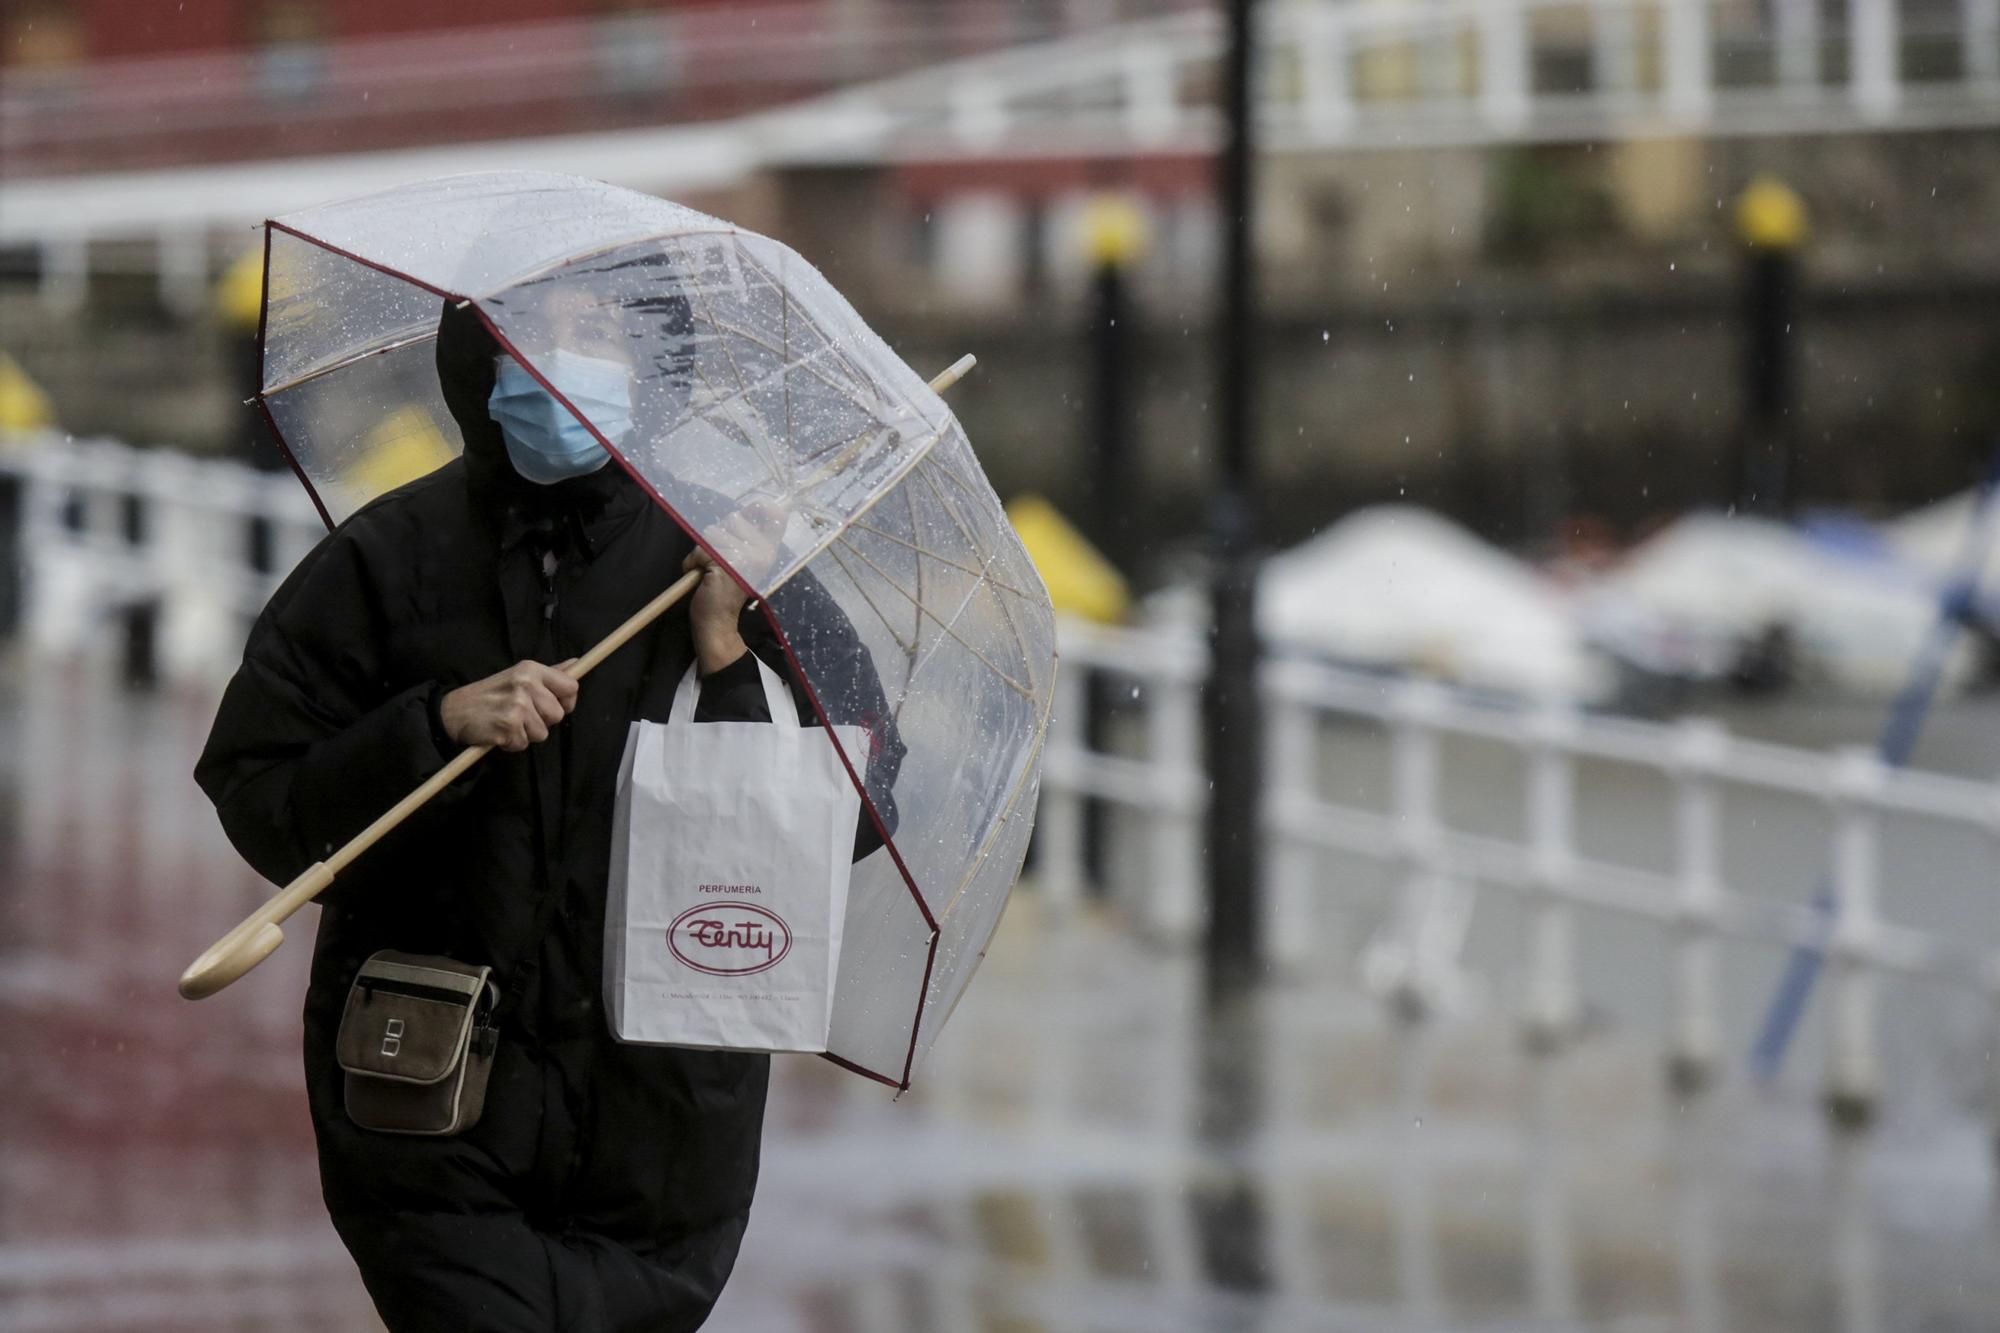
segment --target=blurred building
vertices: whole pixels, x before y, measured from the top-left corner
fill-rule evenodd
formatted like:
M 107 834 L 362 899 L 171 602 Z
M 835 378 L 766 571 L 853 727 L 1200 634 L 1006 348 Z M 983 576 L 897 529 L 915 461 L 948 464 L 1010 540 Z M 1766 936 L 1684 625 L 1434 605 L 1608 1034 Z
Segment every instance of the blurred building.
M 867 0 L 498 0 L 473 6 L 446 0 L 188 0 L 170 7 L 103 0 L 25 0 L 8 8 L 4 50 L 7 172 L 20 175 L 288 156 L 714 119 L 948 59 L 1048 37 L 1118 15 L 1117 3 Z
M 239 393 L 198 367 L 210 283 L 268 214 L 426 174 L 501 165 L 574 171 L 665 194 L 785 236 L 925 365 L 976 346 L 986 367 L 958 399 L 1003 488 L 1036 487 L 1072 507 L 1087 468 L 1088 207 L 1102 191 L 1121 192 L 1145 215 L 1146 246 L 1128 262 L 1140 375 L 1132 417 L 1152 514 L 1167 528 L 1196 512 L 1208 465 L 1206 322 L 1216 221 L 1210 195 L 1220 24 L 1212 8 L 1184 0 L 746 0 L 732 4 L 500 0 L 473 10 L 435 0 L 190 0 L 178 10 L 90 1 L 10 8 L 0 103 L 0 303 L 8 349 L 50 390 L 70 426 L 203 445 L 224 429 Z M 1722 502 L 1741 412 L 1738 259 L 1730 203 L 1759 174 L 1789 181 L 1812 218 L 1796 334 L 1804 498 L 1883 504 L 1931 498 L 1962 480 L 2000 417 L 2000 333 L 1986 313 L 2000 298 L 2000 0 L 1265 0 L 1260 226 L 1267 294 L 1265 439 L 1280 538 L 1311 530 L 1366 499 L 1415 499 L 1463 516 L 1491 538 L 1543 540 L 1579 509 L 1629 527 L 1694 502 Z M 131 394 L 102 394 L 107 368 Z

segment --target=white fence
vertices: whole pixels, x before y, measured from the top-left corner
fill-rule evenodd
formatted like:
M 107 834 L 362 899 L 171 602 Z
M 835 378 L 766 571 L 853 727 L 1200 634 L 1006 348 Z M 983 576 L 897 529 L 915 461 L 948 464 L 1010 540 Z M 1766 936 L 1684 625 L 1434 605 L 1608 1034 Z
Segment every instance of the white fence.
M 18 483 L 16 550 L 24 580 L 21 634 L 38 652 L 69 654 L 143 619 L 159 672 L 175 677 L 226 677 L 240 655 L 244 630 L 283 577 L 326 529 L 296 478 L 226 461 L 201 460 L 167 450 L 137 449 L 111 441 L 47 435 L 0 447 L 0 476 Z
M 1421 680 L 1393 680 L 1307 661 L 1273 660 L 1264 667 L 1266 849 L 1262 945 L 1279 972 L 1307 967 L 1323 950 L 1314 909 L 1343 879 L 1322 870 L 1323 852 L 1376 862 L 1393 874 L 1391 920 L 1361 957 L 1366 979 L 1406 1014 L 1423 1015 L 1450 1004 L 1477 888 L 1494 887 L 1519 897 L 1526 927 L 1521 1000 L 1527 1036 L 1544 1043 L 1565 1037 L 1580 1021 L 1575 918 L 1580 910 L 1612 914 L 1657 926 L 1671 980 L 1666 1037 L 1670 1072 L 1684 1086 L 1715 1073 L 1722 1052 L 1721 946 L 1731 943 L 1826 949 L 1828 1103 L 1847 1115 L 1866 1114 L 1883 1089 L 1876 988 L 1885 974 L 1965 987 L 2000 1008 L 2000 948 L 1968 932 L 1917 929 L 1882 917 L 1881 822 L 1894 815 L 1962 829 L 1985 841 L 1962 868 L 1986 891 L 2000 838 L 2000 786 L 1885 766 L 1865 747 L 1825 752 L 1741 739 L 1709 719 L 1652 723 L 1476 698 Z M 1200 690 L 1204 655 L 1184 637 L 1066 625 L 1063 682 L 1047 751 L 1039 830 L 1041 888 L 1058 902 L 1075 901 L 1084 881 L 1083 802 L 1092 798 L 1143 811 L 1148 825 L 1147 896 L 1132 908 L 1141 925 L 1168 938 L 1190 938 L 1202 925 Z M 1823 848 L 1837 906 L 1831 926 L 1807 905 L 1739 891 L 1721 871 L 1724 794 L 1759 793 L 1821 805 L 1833 831 Z M 1663 872 L 1592 856 L 1579 845 L 1578 765 L 1592 760 L 1628 766 L 1658 778 L 1673 802 L 1671 869 Z M 1447 823 L 1440 810 L 1442 745 L 1457 738 L 1487 742 L 1515 752 L 1525 769 L 1522 836 L 1470 832 Z M 1359 720 L 1384 730 L 1389 757 L 1387 806 L 1367 809 L 1324 790 L 1322 728 Z M 1098 754 L 1086 744 L 1086 677 L 1103 672 L 1119 682 L 1112 697 L 1144 703 L 1145 758 Z M 1818 860 L 1794 877 L 1809 882 Z
M 1987 927 L 1922 929 L 1883 917 L 1883 820 L 1905 816 L 1976 839 L 1957 867 L 1972 877 L 1976 920 L 1990 923 L 1991 868 L 2000 845 L 2000 787 L 1884 766 L 1863 749 L 1826 753 L 1742 739 L 1705 720 L 1655 724 L 1472 698 L 1423 681 L 1391 680 L 1314 663 L 1278 659 L 1266 665 L 1264 950 L 1279 971 L 1307 968 L 1326 953 L 1319 907 L 1345 883 L 1324 869 L 1327 855 L 1373 862 L 1391 874 L 1390 919 L 1360 959 L 1367 980 L 1409 1015 L 1449 1006 L 1464 977 L 1460 956 L 1479 888 L 1497 888 L 1518 898 L 1526 926 L 1520 1002 L 1529 1035 L 1548 1042 L 1579 1023 L 1577 913 L 1586 911 L 1649 924 L 1663 947 L 1652 955 L 1670 974 L 1664 1044 L 1677 1077 L 1699 1083 L 1722 1057 L 1723 946 L 1827 947 L 1827 1090 L 1834 1104 L 1865 1112 L 1882 1089 L 1877 987 L 1884 977 L 1913 977 L 1973 993 L 2000 1012 L 2000 942 Z M 168 676 L 218 678 L 233 667 L 248 620 L 323 528 L 296 481 L 228 463 L 51 436 L 0 456 L 0 475 L 18 482 L 16 547 L 27 575 L 22 637 L 40 653 L 76 653 L 141 608 L 155 618 L 159 670 Z M 1207 654 L 1192 638 L 1067 624 L 1039 818 L 1036 882 L 1053 909 L 1073 907 L 1087 891 L 1086 802 L 1105 801 L 1143 823 L 1143 891 L 1129 907 L 1136 926 L 1165 942 L 1190 942 L 1204 927 L 1202 824 L 1208 794 L 1201 756 L 1200 692 Z M 1808 843 L 1791 879 L 1807 885 L 1825 862 L 1838 908 L 1830 927 L 1798 898 L 1751 893 L 1724 875 L 1724 803 L 1749 792 L 1821 806 L 1831 836 Z M 1647 774 L 1673 809 L 1666 869 L 1600 855 L 1578 827 L 1579 766 L 1608 762 Z M 1519 757 L 1523 803 L 1518 836 L 1470 831 L 1445 816 L 1442 747 L 1472 739 Z M 1386 735 L 1386 800 L 1369 803 L 1327 789 L 1324 731 L 1360 722 Z M 1136 757 L 1087 744 L 1091 678 L 1110 677 L 1122 712 L 1140 719 Z

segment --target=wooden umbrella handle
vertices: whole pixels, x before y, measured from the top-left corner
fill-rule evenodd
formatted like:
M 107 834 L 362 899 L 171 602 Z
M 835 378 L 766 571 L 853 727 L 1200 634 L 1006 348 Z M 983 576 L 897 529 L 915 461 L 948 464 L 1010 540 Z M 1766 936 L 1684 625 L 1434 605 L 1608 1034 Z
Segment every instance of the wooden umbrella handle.
M 472 746 L 462 752 L 329 857 L 315 863 L 194 959 L 179 979 L 178 990 L 184 999 L 199 1000 L 226 988 L 264 960 L 284 941 L 281 923 L 329 887 L 350 864 L 488 754 L 492 746 Z M 690 570 L 595 645 L 570 667 L 566 673 L 579 680 L 693 590 L 703 576 L 700 570 Z M 967 354 L 930 382 L 939 393 L 963 376 L 975 362 Z
M 284 940 L 280 924 L 326 889 L 351 863 L 486 756 L 493 747 L 484 745 L 468 747 L 330 856 L 315 863 L 208 948 L 182 974 L 177 988 L 184 999 L 202 999 L 228 986 L 269 956 Z M 567 674 L 579 680 L 695 588 L 703 573 L 691 569 L 567 668 Z

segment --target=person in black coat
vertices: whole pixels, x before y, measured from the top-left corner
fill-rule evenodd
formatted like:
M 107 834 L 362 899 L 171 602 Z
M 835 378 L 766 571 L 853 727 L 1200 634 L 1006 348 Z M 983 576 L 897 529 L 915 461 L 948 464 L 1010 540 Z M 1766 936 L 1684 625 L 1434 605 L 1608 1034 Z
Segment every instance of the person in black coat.
M 445 307 L 435 350 L 441 387 L 465 442 L 462 458 L 371 503 L 328 536 L 284 583 L 256 622 L 195 773 L 235 845 L 263 876 L 283 884 L 338 846 L 468 744 L 494 744 L 498 751 L 367 854 L 324 895 L 304 1014 L 305 1074 L 326 1205 L 386 1324 L 397 1333 L 432 1330 L 692 1330 L 705 1320 L 735 1261 L 755 1186 L 769 1060 L 763 1055 L 621 1045 L 610 1036 L 601 1002 L 602 949 L 615 779 L 631 720 L 663 720 L 689 662 L 701 669 L 696 721 L 769 719 L 751 651 L 789 678 L 777 638 L 740 590 L 615 464 L 524 451 L 534 432 L 494 421 L 495 387 L 519 376 L 472 309 Z M 346 1117 L 333 1035 L 359 964 L 383 947 L 491 965 L 500 990 L 499 1043 L 481 1119 L 460 1136 L 428 1138 L 368 1132 Z M 561 669 L 688 568 L 709 569 L 692 597 L 578 683 Z M 854 669 L 841 688 L 856 711 L 885 717 L 879 683 L 851 627 L 833 612 L 812 628 L 845 636 Z M 866 782 L 884 819 L 901 744 L 878 733 Z M 826 611 L 832 603 L 801 575 L 785 601 Z M 856 856 L 881 845 L 876 823 L 864 812 Z M 618 349 L 576 347 L 602 361 Z

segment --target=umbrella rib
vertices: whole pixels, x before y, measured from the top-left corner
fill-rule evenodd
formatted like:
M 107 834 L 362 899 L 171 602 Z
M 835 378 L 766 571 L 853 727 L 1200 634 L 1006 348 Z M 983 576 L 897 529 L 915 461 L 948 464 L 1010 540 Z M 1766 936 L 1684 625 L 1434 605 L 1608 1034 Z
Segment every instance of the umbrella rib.
M 861 411 L 870 412 L 871 427 L 877 429 L 890 428 L 881 415 L 860 404 L 856 384 L 874 384 L 871 378 L 860 374 L 837 345 L 826 339 L 817 351 L 792 361 L 786 348 L 775 347 L 749 329 L 711 318 L 712 327 L 755 345 L 779 358 L 786 368 L 800 368 L 809 372 L 831 391 L 841 395 Z M 865 429 L 811 453 L 794 456 L 795 468 L 808 467 L 830 454 L 858 443 L 869 432 Z M 841 383 L 824 373 L 815 362 L 828 357 L 837 360 L 850 371 L 850 383 Z M 788 312 L 794 304 L 787 298 L 784 303 Z M 905 404 L 900 415 L 909 415 L 909 406 Z M 916 414 L 918 422 L 928 422 L 921 414 Z M 807 321 L 809 327 L 818 328 Z
M 1015 646 L 1021 654 L 1024 663 L 1032 664 L 1032 657 L 1028 645 L 1028 636 L 1016 615 L 1015 609 L 1002 599 L 1002 609 L 1015 639 Z M 944 462 L 931 457 L 925 461 L 935 465 L 936 470 L 954 481 L 965 499 L 976 502 L 980 497 L 958 473 Z M 961 523 L 961 532 L 965 529 L 956 508 L 937 489 L 934 482 L 930 482 L 941 503 L 953 514 L 954 520 Z M 1009 588 L 1017 596 L 1029 601 L 1028 593 Z M 995 579 L 996 586 L 1008 587 Z
M 804 323 L 819 333 L 822 345 L 818 351 L 795 362 L 821 381 L 827 388 L 859 406 L 856 385 L 873 386 L 874 380 L 859 369 L 832 338 L 812 320 L 805 318 Z M 789 346 L 775 347 L 753 330 L 722 319 L 703 293 L 701 300 L 711 328 L 719 333 L 740 338 L 776 356 L 784 367 L 794 365 L 789 356 Z M 739 248 L 736 256 L 739 264 L 757 270 L 778 293 L 787 315 L 795 304 L 783 282 L 753 255 Z M 774 476 L 789 476 L 791 481 L 785 488 L 787 495 L 797 492 L 796 468 L 813 462 L 829 453 L 857 442 L 859 435 L 793 461 L 792 467 L 781 472 L 774 468 Z M 830 357 L 838 361 L 847 372 L 849 383 L 843 384 L 823 372 L 816 363 L 821 357 Z M 744 396 L 752 392 L 725 341 L 724 348 Z M 877 412 L 876 425 L 883 425 Z
M 1018 804 L 1045 743 L 1047 728 L 1047 712 L 1039 720 L 1034 748 L 1022 770 L 1022 778 L 1016 783 L 1000 816 L 975 854 L 973 860 L 950 898 L 937 914 L 940 927 L 951 915 L 957 904 L 974 881 L 996 842 L 1000 832 Z
M 812 362 L 816 356 L 825 356 L 833 350 L 822 346 L 818 352 L 811 352 L 795 360 L 786 360 L 786 352 L 759 338 L 754 338 L 731 324 L 721 324 L 712 320 L 712 328 L 733 334 L 746 342 L 753 342 L 780 360 L 780 370 L 762 378 L 755 384 L 746 384 L 734 393 L 727 390 L 716 390 L 716 402 L 734 402 L 781 375 L 788 368 L 796 368 L 816 373 L 821 382 L 836 392 L 851 392 L 847 388 L 818 373 L 818 369 Z M 738 368 L 735 379 L 742 383 L 742 371 Z
M 689 413 L 687 419 L 712 425 L 718 429 L 731 428 L 744 444 L 757 453 L 775 478 L 780 474 L 774 462 L 776 454 L 766 455 L 758 441 L 770 442 L 769 432 L 762 428 L 761 415 L 753 405 L 747 405 L 751 414 L 760 418 L 755 422 L 744 422 L 725 409 L 746 401 L 744 395 L 717 389 L 711 383 L 712 401 Z
M 762 454 L 750 432 L 742 430 L 738 423 L 725 420 L 722 424 L 709 422 L 708 413 L 710 409 L 705 408 L 690 414 L 691 418 L 713 425 L 719 430 L 735 426 L 742 436 L 743 443 L 755 453 Z M 728 401 L 728 397 L 710 379 L 702 367 L 699 356 L 690 359 L 690 369 L 718 403 Z M 776 471 L 770 467 L 770 460 L 762 459 L 775 478 Z
M 883 499 L 897 490 L 917 466 L 922 463 L 930 445 L 940 438 L 946 428 L 942 426 L 916 447 L 916 457 L 898 465 L 898 469 L 892 475 L 878 483 L 874 492 L 867 501 L 842 520 L 842 526 L 851 526 Z
M 971 866 L 936 919 L 940 935 L 959 901 L 971 886 L 989 856 L 1001 830 L 1011 818 L 1037 772 L 1037 766 L 1047 735 L 1048 707 L 1045 703 L 1042 715 L 1038 720 L 1034 748 L 997 821 L 975 855 Z M 974 951 L 972 967 L 945 1011 L 939 1018 L 933 1032 L 941 1031 L 955 1012 L 957 1006 L 969 989 L 970 980 L 986 957 L 999 917 L 998 913 Z M 1003 894 L 1001 907 L 1004 911 L 1005 898 Z
M 852 398 L 854 394 L 853 385 L 840 383 L 809 363 L 810 359 L 824 355 L 845 361 L 830 341 L 823 341 L 821 348 L 807 357 L 801 357 L 796 364 L 807 369 L 829 389 Z M 741 339 L 777 356 L 782 360 L 789 356 L 786 347 L 775 346 L 748 328 L 712 318 L 711 325 L 719 332 L 724 332 Z M 788 312 L 793 304 L 788 300 L 783 303 Z
M 894 628 L 888 616 L 876 602 L 862 582 L 841 556 L 838 550 L 829 548 L 829 553 L 854 585 L 857 591 L 882 623 L 906 657 L 913 656 L 919 645 L 914 640 L 906 643 Z
M 589 262 L 620 250 L 656 241 L 680 240 L 690 236 L 738 236 L 739 229 L 726 225 L 721 227 L 697 228 L 677 228 L 669 231 L 641 234 L 600 244 L 592 249 L 569 254 L 549 261 L 534 269 L 505 278 L 502 285 L 474 298 L 481 301 L 492 301 L 510 291 L 542 281 L 566 266 Z M 544 224 L 536 222 L 522 224 L 509 230 L 531 230 Z
M 957 508 L 943 493 L 930 475 L 930 465 L 934 461 L 927 455 L 917 470 L 942 508 L 947 512 L 968 547 L 974 550 L 983 550 L 981 544 L 975 539 Z M 1000 598 L 1001 608 L 1023 661 L 1033 671 L 1026 635 L 1004 598 Z M 992 563 L 990 559 L 984 562 L 981 577 L 990 581 L 997 587 L 1005 587 L 987 573 Z M 949 474 L 949 470 L 939 465 L 939 469 Z
M 850 466 L 855 455 L 866 448 L 870 441 L 868 437 L 878 437 L 891 429 L 878 419 L 871 418 L 865 428 L 854 435 L 838 441 L 798 461 L 801 467 L 815 466 L 814 475 L 803 479 L 802 487 L 809 490 L 820 482 L 824 475 L 840 472 Z M 840 450 L 839 456 L 822 465 L 822 460 Z
M 841 362 L 851 380 L 859 383 L 874 384 L 873 377 L 865 374 L 840 347 L 838 339 L 832 336 L 815 321 L 808 317 L 804 321 L 817 331 L 823 341 Z M 776 288 L 787 305 L 798 304 L 791 299 L 790 291 L 749 248 L 738 245 L 737 256 L 739 263 L 746 267 L 755 269 Z M 841 392 L 852 392 L 843 386 L 828 381 L 829 387 Z
M 789 360 L 789 344 L 782 348 L 773 345 L 752 329 L 712 318 L 711 325 L 719 331 L 728 333 L 771 353 L 787 364 L 805 369 L 830 390 L 873 416 L 881 425 L 884 413 L 862 406 L 859 401 L 865 385 L 871 390 L 880 388 L 872 376 L 866 375 L 827 334 L 808 318 L 804 323 L 818 333 L 822 341 L 819 350 L 795 361 Z M 815 363 L 822 358 L 832 358 L 847 371 L 847 382 L 843 383 L 825 372 Z M 928 423 L 928 419 L 904 401 L 897 415 L 915 415 L 918 421 Z M 809 463 L 840 446 L 836 445 L 802 458 L 800 462 Z M 788 315 L 796 304 L 784 293 L 783 304 Z M 873 391 L 872 395 L 885 409 L 889 402 L 881 393 Z
M 792 361 L 791 342 L 791 303 L 788 298 L 781 268 L 777 284 L 781 308 L 781 346 L 779 358 L 784 400 L 784 437 L 786 448 L 790 448 L 795 436 L 790 366 Z
M 886 424 L 877 418 L 870 418 L 865 429 L 835 441 L 824 448 L 820 448 L 811 454 L 803 454 L 794 459 L 794 465 L 790 470 L 792 473 L 792 492 L 796 492 L 800 486 L 800 482 L 798 482 L 798 469 L 801 466 L 809 466 L 835 450 L 840 450 L 840 448 L 851 448 L 861 443 L 863 436 L 872 430 L 886 430 Z M 708 384 L 708 377 L 705 373 L 701 380 L 710 387 L 710 392 L 714 392 L 715 400 L 703 408 L 691 413 L 695 420 L 708 420 L 708 414 L 733 402 L 739 402 L 745 398 L 747 394 L 755 391 L 750 388 L 745 388 L 740 392 L 725 392 L 714 387 L 714 384 Z M 771 465 L 770 458 L 766 458 L 766 466 L 772 467 L 772 474 L 777 477 L 781 469 Z M 837 391 L 840 386 L 829 380 L 825 380 L 829 388 L 836 388 Z M 790 400 L 790 384 L 786 384 L 786 400 Z M 799 366 L 807 366 L 803 359 L 795 363 Z M 808 480 L 804 485 L 809 487 L 813 480 Z M 752 406 L 752 412 L 757 409 Z M 760 382 L 766 382 L 766 380 L 760 380 Z
M 860 530 L 876 535 L 944 565 L 978 577 L 986 577 L 996 586 L 1017 596 L 1025 595 L 1020 589 L 991 576 L 988 571 L 957 561 L 920 546 L 888 530 L 876 527 L 871 524 L 855 521 L 845 525 L 851 530 Z
M 809 518 L 819 517 L 819 527 L 839 530 L 857 525 L 854 520 L 867 513 L 885 496 L 893 493 L 900 487 L 908 468 L 880 486 L 870 499 L 849 517 L 834 508 L 813 499 L 812 487 L 818 479 L 811 479 L 805 489 L 788 496 L 778 497 Z M 826 543 L 820 541 L 803 556 L 790 562 L 785 568 L 784 577 L 774 581 L 770 587 L 780 586 L 821 551 L 827 549 Z M 731 502 L 741 505 L 746 497 L 756 492 L 756 485 L 731 497 Z
M 435 339 L 437 330 L 434 324 L 412 335 L 398 338 L 390 342 L 351 354 L 329 364 L 309 369 L 280 384 L 259 390 L 267 396 L 277 394 L 371 358 Z
M 727 337 L 721 337 L 720 341 L 723 352 L 738 383 L 741 395 L 752 413 L 761 418 L 754 403 L 748 402 L 747 395 L 749 391 L 741 367 L 729 345 Z M 702 306 L 711 328 L 721 329 L 714 307 L 703 284 L 690 280 L 690 286 Z M 787 472 L 773 469 L 773 479 L 788 496 L 792 491 Z M 679 247 L 691 275 L 696 271 L 692 257 L 682 243 Z M 766 467 L 771 466 L 773 459 L 765 458 Z M 765 432 L 768 438 L 768 427 Z
M 938 472 L 950 479 L 959 492 L 966 500 L 977 502 L 980 497 L 978 491 L 974 488 L 955 470 L 941 461 L 933 460 Z
M 978 594 L 982 580 L 977 580 L 966 591 L 966 595 L 948 620 L 912 596 L 908 590 L 889 576 L 884 568 L 869 558 L 867 554 L 842 538 L 833 539 L 847 547 L 858 560 L 873 570 L 889 586 L 904 596 L 917 609 L 919 625 L 927 615 L 965 650 L 980 660 L 985 667 L 1006 685 L 1021 695 L 1031 695 L 1029 691 L 1008 675 L 1000 665 L 978 649 L 962 634 L 958 631 L 958 618 L 966 613 L 966 608 Z M 924 669 L 924 665 L 936 651 L 936 643 L 910 670 L 910 681 L 916 681 L 916 675 Z
M 759 444 L 759 432 L 751 425 L 737 420 L 728 414 L 714 414 L 714 407 L 688 413 L 679 424 L 669 430 L 668 435 L 672 435 L 688 422 L 697 422 L 714 430 L 726 440 L 735 442 L 757 455 L 774 477 L 777 471 L 763 454 Z M 702 375 L 705 384 L 707 376 Z
M 917 596 L 916 605 L 912 611 L 912 638 L 916 643 L 921 641 L 922 614 L 921 608 L 924 591 L 925 568 L 923 552 L 918 551 L 915 566 L 915 575 Z M 903 492 L 906 503 L 906 512 L 913 537 L 919 531 L 914 499 L 914 488 L 904 488 Z M 913 651 L 906 659 L 906 669 L 905 691 L 909 689 L 913 681 L 917 660 Z
M 1038 762 L 1046 741 L 1049 720 L 1053 705 L 1053 691 L 1042 702 L 1036 722 L 1034 746 L 1004 807 L 956 888 L 937 916 L 940 931 L 978 875 L 994 846 L 1001 830 L 1012 817 L 1038 770 Z M 962 985 L 958 996 L 940 1020 L 940 1025 L 948 1021 L 959 999 L 963 998 L 966 987 Z M 984 958 L 991 935 L 976 950 L 974 970 Z
M 1018 682 L 1009 673 L 956 631 L 956 623 L 982 586 L 991 586 L 991 581 L 983 574 L 979 576 L 948 622 L 934 611 L 926 607 L 862 551 L 849 543 L 841 536 L 836 536 L 835 544 L 844 546 L 879 576 L 883 582 L 919 607 L 920 611 L 938 624 L 945 634 L 955 640 L 1011 688 L 1027 697 L 1033 697 L 1032 691 Z
M 696 373 L 711 396 L 712 403 L 690 413 L 691 419 L 710 425 L 722 433 L 734 436 L 758 458 L 776 484 L 783 476 L 774 452 L 768 452 L 768 433 L 755 425 L 737 420 L 731 415 L 717 410 L 738 401 L 740 397 L 719 388 L 701 368 L 698 357 L 695 361 Z
M 947 513 L 967 546 L 975 551 L 983 548 L 974 536 L 953 502 L 945 496 L 931 476 L 929 468 L 920 466 L 916 472 L 922 478 L 941 508 Z

